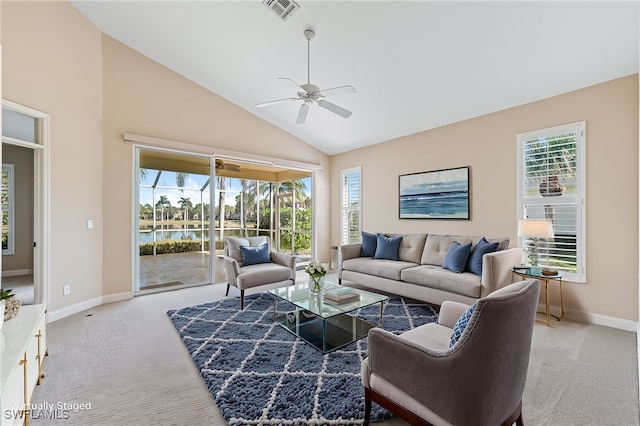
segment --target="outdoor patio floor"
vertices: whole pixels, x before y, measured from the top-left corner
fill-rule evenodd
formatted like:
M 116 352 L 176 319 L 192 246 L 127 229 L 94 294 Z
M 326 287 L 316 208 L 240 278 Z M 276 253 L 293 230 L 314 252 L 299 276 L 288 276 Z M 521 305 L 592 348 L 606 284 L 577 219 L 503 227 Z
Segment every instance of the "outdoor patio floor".
M 152 288 L 185 285 L 204 284 L 210 282 L 208 275 L 209 252 L 190 252 L 184 253 L 153 255 L 140 256 L 140 289 L 143 290 Z M 220 266 L 216 272 L 216 278 L 215 282 L 224 282 L 224 272 Z
M 140 256 L 140 290 L 148 290 L 157 288 L 187 286 L 210 283 L 208 276 L 209 252 L 188 252 L 183 253 Z M 221 259 L 216 259 L 214 283 L 225 282 L 224 267 Z M 308 263 L 309 256 L 299 256 L 298 261 L 298 273 Z

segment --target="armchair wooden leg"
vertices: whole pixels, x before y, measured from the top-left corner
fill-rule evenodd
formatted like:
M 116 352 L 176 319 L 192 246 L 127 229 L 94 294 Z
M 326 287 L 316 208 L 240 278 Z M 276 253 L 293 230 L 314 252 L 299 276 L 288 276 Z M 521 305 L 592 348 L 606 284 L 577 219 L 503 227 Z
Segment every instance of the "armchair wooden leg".
M 363 424 L 364 426 L 368 426 L 369 424 L 371 409 L 371 400 L 369 390 L 370 389 L 366 387 L 364 388 L 365 402 L 364 422 Z
M 522 413 L 522 401 L 520 401 L 516 409 L 515 410 L 507 419 L 502 425 L 503 426 L 512 426 L 514 422 L 515 422 L 517 426 L 524 426 L 524 423 Z
M 228 282 L 227 284 L 225 296 L 228 296 L 229 295 L 230 285 Z
M 367 400 L 369 400 L 369 405 L 373 401 L 382 407 L 388 410 L 408 423 L 413 426 L 433 426 L 433 425 L 410 411 L 373 390 L 365 387 L 365 425 L 368 424 L 367 409 Z
M 241 295 L 240 296 L 240 310 L 243 310 L 244 308 L 244 290 L 240 290 Z

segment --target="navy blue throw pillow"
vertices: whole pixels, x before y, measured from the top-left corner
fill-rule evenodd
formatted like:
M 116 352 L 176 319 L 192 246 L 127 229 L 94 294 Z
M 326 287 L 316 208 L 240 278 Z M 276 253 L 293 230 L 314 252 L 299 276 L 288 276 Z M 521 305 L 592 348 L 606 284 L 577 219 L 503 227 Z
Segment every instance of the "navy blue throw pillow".
M 467 261 L 469 257 L 472 243 L 462 245 L 456 241 L 454 241 L 449 249 L 447 253 L 443 264 L 443 268 L 450 270 L 457 273 L 461 273 L 465 268 Z
M 264 243 L 256 247 L 239 246 L 242 254 L 242 266 L 246 266 L 256 264 L 265 263 L 269 263 L 271 262 L 268 244 Z
M 498 250 L 499 242 L 489 243 L 483 236 L 479 241 L 476 246 L 471 252 L 467 265 L 466 270 L 480 276 L 482 275 L 483 258 L 484 254 L 495 252 Z
M 377 245 L 374 257 L 374 259 L 378 259 L 399 260 L 398 254 L 402 236 L 395 237 L 391 238 L 385 236 L 381 234 L 377 234 Z
M 377 246 L 377 235 L 375 234 L 362 231 L 362 244 L 361 249 L 360 256 L 365 257 L 373 257 L 375 254 Z

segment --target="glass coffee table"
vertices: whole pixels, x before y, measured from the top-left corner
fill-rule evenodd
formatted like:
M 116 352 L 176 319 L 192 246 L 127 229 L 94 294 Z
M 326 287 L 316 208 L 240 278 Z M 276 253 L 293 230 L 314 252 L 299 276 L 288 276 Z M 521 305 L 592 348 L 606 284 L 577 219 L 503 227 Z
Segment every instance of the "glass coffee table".
M 367 336 L 369 329 L 376 326 L 351 314 L 356 310 L 379 303 L 380 307 L 378 325 L 381 325 L 383 304 L 389 297 L 358 289 L 353 289 L 359 297 L 355 300 L 335 306 L 324 302 L 322 294 L 315 294 L 310 292 L 306 284 L 300 284 L 267 291 L 274 295 L 274 321 L 324 354 L 334 351 Z M 325 290 L 334 287 L 339 287 L 335 284 L 325 284 Z M 280 301 L 280 308 L 288 308 L 293 310 L 278 311 Z

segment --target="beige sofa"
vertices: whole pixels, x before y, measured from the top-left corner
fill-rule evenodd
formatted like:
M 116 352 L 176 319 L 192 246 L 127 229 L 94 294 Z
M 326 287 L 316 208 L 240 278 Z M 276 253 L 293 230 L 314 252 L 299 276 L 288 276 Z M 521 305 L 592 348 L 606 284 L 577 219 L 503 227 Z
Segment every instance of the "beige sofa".
M 522 263 L 522 250 L 518 248 L 509 248 L 509 238 L 492 239 L 486 238 L 489 243 L 498 242 L 498 251 L 483 254 L 481 276 L 471 272 L 456 273 L 442 267 L 447 253 L 454 241 L 463 244 L 472 243 L 472 252 L 482 237 L 428 234 L 393 234 L 389 237 L 402 237 L 398 253 L 399 260 L 375 259 L 371 257 L 361 256 L 362 243 L 339 246 L 339 258 L 338 277 L 339 283 L 416 299 L 439 305 L 448 300 L 471 304 L 492 292 L 513 282 L 511 267 Z

